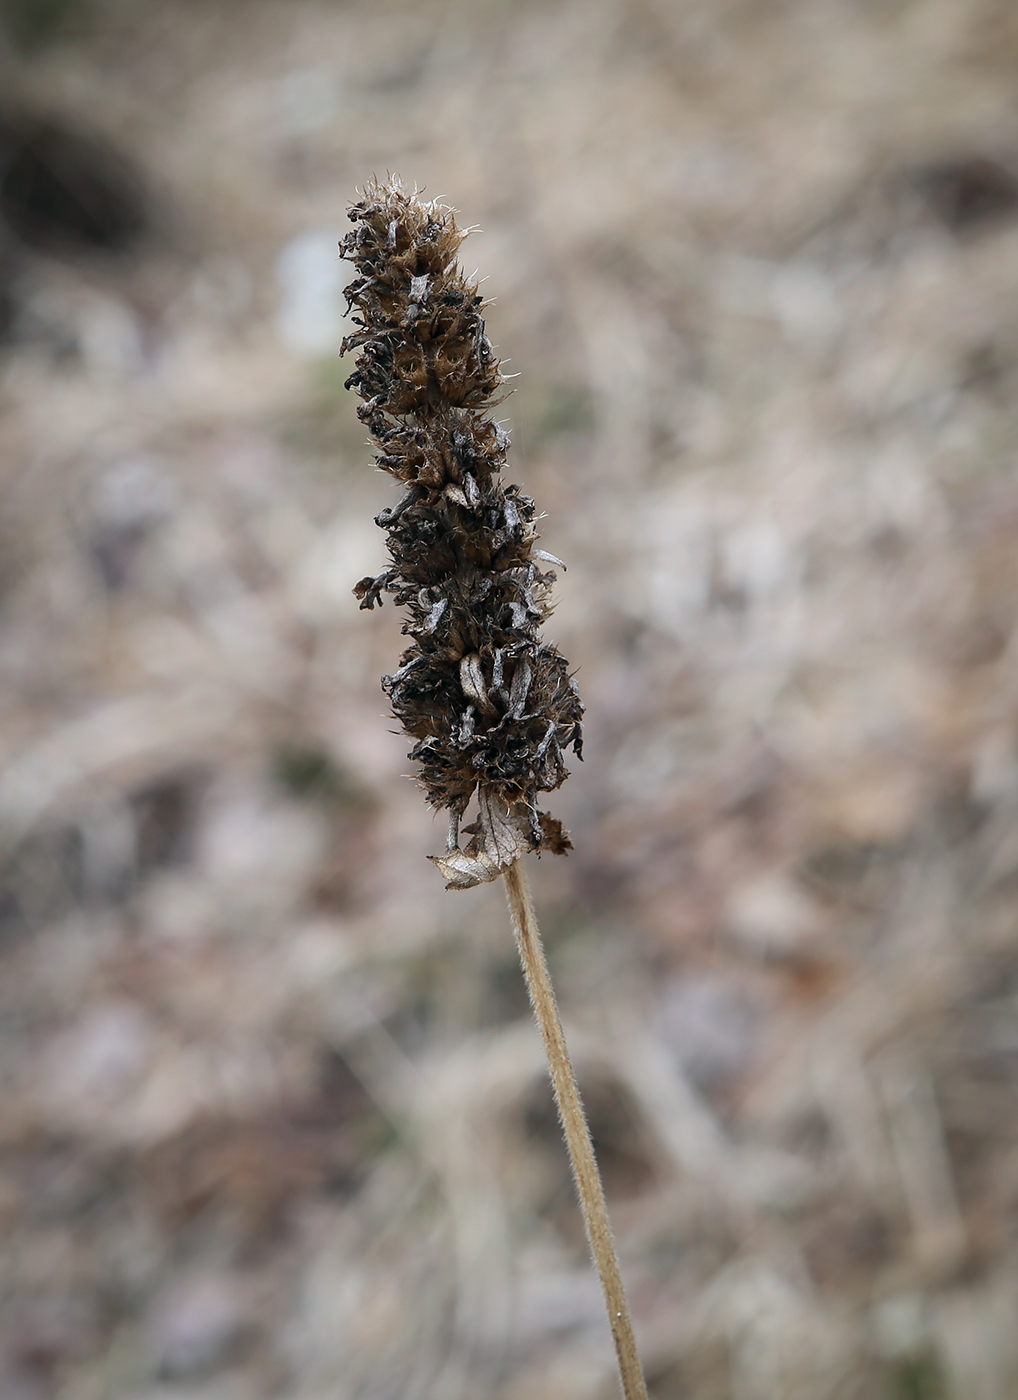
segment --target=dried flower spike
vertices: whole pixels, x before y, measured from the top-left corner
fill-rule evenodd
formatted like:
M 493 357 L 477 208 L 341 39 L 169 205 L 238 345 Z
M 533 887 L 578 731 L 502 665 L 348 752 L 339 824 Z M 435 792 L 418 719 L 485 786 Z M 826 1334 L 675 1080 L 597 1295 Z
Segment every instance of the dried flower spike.
M 527 852 L 571 849 L 560 822 L 537 809 L 537 793 L 555 790 L 568 774 L 562 755 L 570 747 L 580 755 L 582 704 L 564 657 L 540 636 L 558 560 L 536 548 L 535 503 L 501 476 L 509 438 L 488 414 L 505 395 L 505 381 L 484 327 L 482 295 L 455 262 L 464 236 L 447 206 L 421 202 L 396 180 L 370 183 L 349 214 L 356 227 L 341 243 L 341 253 L 358 271 L 345 293 L 358 330 L 344 340 L 341 351 L 358 350 L 355 370 L 346 382 L 364 401 L 357 409 L 377 445 L 377 464 L 404 484 L 402 499 L 375 519 L 387 533 L 391 567 L 355 586 L 362 607 L 371 608 L 388 592 L 409 611 L 402 631 L 412 639 L 395 673 L 381 682 L 406 733 L 415 741 L 410 756 L 420 764 L 418 777 L 432 805 L 450 812 L 448 849 L 434 860 L 451 888 L 464 889 L 496 878 Z M 459 822 L 476 792 L 478 814 L 460 847 Z
M 394 180 L 371 183 L 349 213 L 357 227 L 341 243 L 341 253 L 358 268 L 346 295 L 359 331 L 345 339 L 341 350 L 359 349 L 355 371 L 346 382 L 365 401 L 357 410 L 378 445 L 377 465 L 403 482 L 405 495 L 376 519 L 388 534 L 392 568 L 355 586 L 362 607 L 372 608 L 388 591 L 410 611 L 402 631 L 413 639 L 394 675 L 382 678 L 396 714 L 415 743 L 410 756 L 420 762 L 419 779 L 431 803 L 451 812 L 447 853 L 434 859 L 450 888 L 463 889 L 503 876 L 526 982 L 544 1044 L 592 1255 L 601 1281 L 625 1400 L 648 1399 L 591 1139 L 554 996 L 522 858 L 532 851 L 565 852 L 571 845 L 557 820 L 537 809 L 537 793 L 556 789 L 567 775 L 562 753 L 570 746 L 580 754 L 582 705 L 563 656 L 539 636 L 555 575 L 541 564 L 559 562 L 535 547 L 534 502 L 500 477 L 509 439 L 487 414 L 503 395 L 504 381 L 483 324 L 483 298 L 455 263 L 463 233 L 446 206 L 422 203 Z M 476 791 L 478 818 L 463 831 L 471 840 L 460 847 L 459 822 Z

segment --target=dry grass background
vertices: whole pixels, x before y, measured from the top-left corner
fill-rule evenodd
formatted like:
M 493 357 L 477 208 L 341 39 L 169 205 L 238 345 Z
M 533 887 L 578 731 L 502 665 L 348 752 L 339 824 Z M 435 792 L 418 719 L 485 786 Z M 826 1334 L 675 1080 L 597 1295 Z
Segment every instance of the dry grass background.
M 515 475 L 547 511 L 544 546 L 569 561 L 551 633 L 579 670 L 589 716 L 587 757 L 560 797 L 577 853 L 534 872 L 656 1400 L 1007 1400 L 1018 1392 L 1018 415 L 1018 17 L 1006 0 L 584 0 L 421 3 L 8 2 L 0 75 L 0 301 L 2 982 L 2 1395 L 10 1400 L 608 1400 L 612 1359 L 498 889 L 447 896 L 424 856 L 442 840 L 412 788 L 377 685 L 400 646 L 395 615 L 358 613 L 349 587 L 382 559 L 372 516 L 392 494 L 369 460 L 331 348 L 341 336 L 332 252 L 353 188 L 374 171 L 398 170 L 484 228 L 466 253 L 490 278 L 492 338 L 522 376 L 509 404 Z

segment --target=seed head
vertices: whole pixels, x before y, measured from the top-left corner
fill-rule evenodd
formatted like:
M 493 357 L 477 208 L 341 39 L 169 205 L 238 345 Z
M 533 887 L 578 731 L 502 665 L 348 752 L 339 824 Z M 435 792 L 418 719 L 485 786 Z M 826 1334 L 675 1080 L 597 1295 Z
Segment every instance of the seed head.
M 448 850 L 434 860 L 451 888 L 466 888 L 496 877 L 528 851 L 564 852 L 572 846 L 558 821 L 537 809 L 537 793 L 556 789 L 568 774 L 562 754 L 570 747 L 580 755 L 582 704 L 564 657 L 539 634 L 550 609 L 553 557 L 536 548 L 535 505 L 519 488 L 502 480 L 509 436 L 487 415 L 505 396 L 504 381 L 482 317 L 485 300 L 455 262 L 463 237 L 450 209 L 436 202 L 424 203 L 395 180 L 370 183 L 348 214 L 356 227 L 341 241 L 341 254 L 357 268 L 345 294 L 358 330 L 343 341 L 341 353 L 357 349 L 356 368 L 345 383 L 365 401 L 357 408 L 377 447 L 376 464 L 402 482 L 405 494 L 375 520 L 387 533 L 391 567 L 354 588 L 363 608 L 371 608 L 389 592 L 408 612 L 402 631 L 412 639 L 395 673 L 381 680 L 395 714 L 414 743 L 409 756 L 420 764 L 418 779 L 432 805 L 450 812 Z M 460 847 L 459 822 L 476 792 L 478 817 L 462 831 L 470 840 Z

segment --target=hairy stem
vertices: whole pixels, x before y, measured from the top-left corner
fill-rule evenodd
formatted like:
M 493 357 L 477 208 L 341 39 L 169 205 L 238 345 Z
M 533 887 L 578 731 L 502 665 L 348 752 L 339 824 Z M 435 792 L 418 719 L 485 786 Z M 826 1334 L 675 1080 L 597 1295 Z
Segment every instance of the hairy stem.
M 530 999 L 545 1045 L 556 1102 L 564 1132 L 590 1249 L 603 1289 L 625 1400 L 647 1400 L 647 1393 L 591 1137 L 568 1052 L 527 879 L 522 860 L 517 859 L 504 873 L 510 911 Z

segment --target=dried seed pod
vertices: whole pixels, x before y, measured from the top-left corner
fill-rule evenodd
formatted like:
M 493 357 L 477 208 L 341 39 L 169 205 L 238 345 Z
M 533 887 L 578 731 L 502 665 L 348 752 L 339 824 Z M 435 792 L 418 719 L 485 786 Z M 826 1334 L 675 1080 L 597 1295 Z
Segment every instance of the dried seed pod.
M 355 586 L 362 607 L 371 608 L 390 592 L 408 610 L 403 632 L 412 639 L 395 673 L 381 682 L 406 733 L 415 741 L 410 756 L 420 764 L 418 778 L 431 804 L 450 811 L 449 850 L 434 860 L 452 888 L 465 888 L 496 877 L 529 850 L 563 852 L 571 846 L 558 821 L 537 810 L 537 793 L 556 789 L 567 775 L 563 754 L 570 747 L 580 755 L 582 704 L 564 657 L 539 635 L 555 574 L 542 566 L 557 560 L 536 548 L 535 503 L 501 478 L 509 437 L 487 414 L 504 396 L 504 378 L 485 330 L 482 295 L 455 262 L 464 234 L 447 206 L 423 202 L 392 180 L 370 183 L 349 212 L 355 227 L 339 246 L 358 273 L 345 292 L 357 331 L 344 340 L 340 353 L 357 350 L 356 368 L 346 382 L 364 401 L 357 410 L 377 446 L 377 464 L 404 484 L 404 496 L 375 519 L 388 535 L 391 567 Z M 459 822 L 476 792 L 478 817 L 462 831 L 470 840 L 459 846 Z

